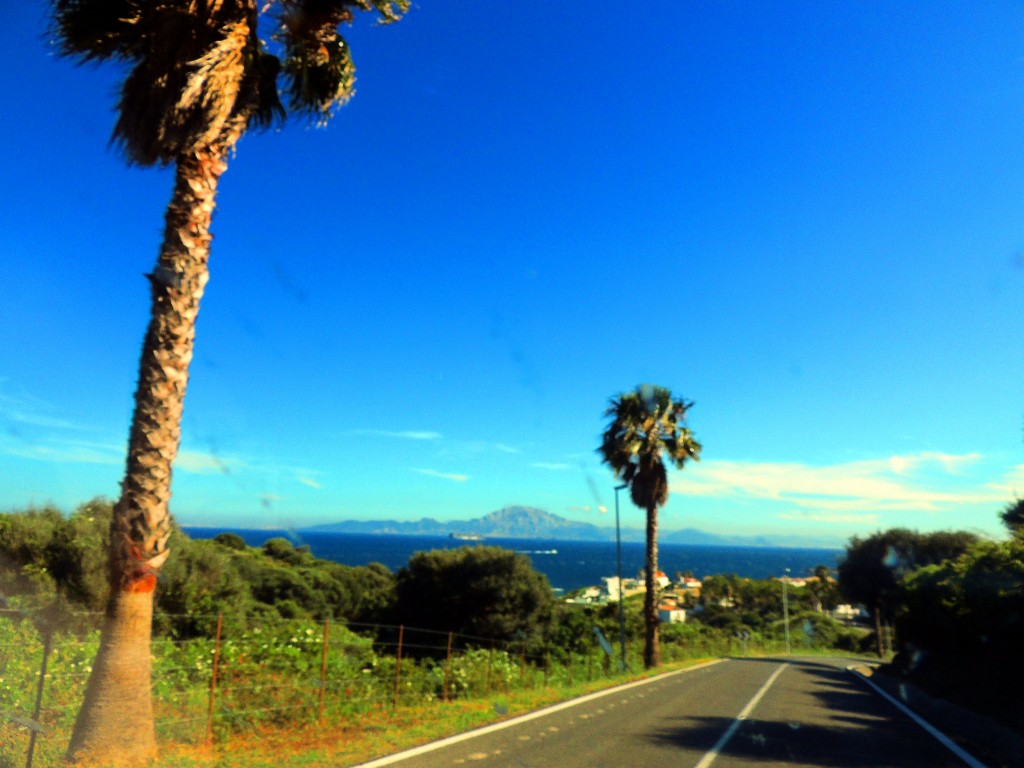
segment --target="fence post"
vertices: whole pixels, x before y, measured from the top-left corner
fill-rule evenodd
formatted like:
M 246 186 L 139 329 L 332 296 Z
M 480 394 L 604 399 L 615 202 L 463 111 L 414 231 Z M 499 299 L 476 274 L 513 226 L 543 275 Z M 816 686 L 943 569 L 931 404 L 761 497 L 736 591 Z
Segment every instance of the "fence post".
M 324 627 L 323 643 L 322 652 L 320 682 L 318 708 L 318 722 L 322 723 L 324 715 L 325 705 L 326 679 L 327 664 L 329 641 L 330 621 L 329 617 L 325 620 Z
M 33 760 L 38 727 L 44 690 L 48 659 L 51 648 L 52 636 L 50 629 L 45 629 L 43 635 L 43 650 L 35 703 L 30 730 L 29 744 L 26 757 L 26 768 L 31 768 Z
M 487 666 L 485 680 L 485 693 L 488 694 L 491 692 L 491 681 L 494 650 L 494 645 L 492 641 L 487 659 Z
M 222 630 L 223 615 L 219 612 L 215 642 L 214 657 L 211 677 L 208 712 L 207 733 L 207 743 L 212 745 L 213 739 L 213 721 L 217 683 Z
M 397 647 L 396 664 L 396 673 L 394 697 L 394 708 L 397 709 L 399 699 L 400 683 L 400 674 L 403 642 L 404 634 L 404 625 L 400 625 L 399 630 L 399 635 Z
M 524 638 L 521 645 L 520 664 L 520 682 L 521 688 L 525 689 L 526 661 L 526 641 Z
M 450 630 L 448 634 L 446 660 L 444 672 L 443 699 L 445 702 L 449 702 L 449 680 L 451 660 L 453 639 L 453 634 Z

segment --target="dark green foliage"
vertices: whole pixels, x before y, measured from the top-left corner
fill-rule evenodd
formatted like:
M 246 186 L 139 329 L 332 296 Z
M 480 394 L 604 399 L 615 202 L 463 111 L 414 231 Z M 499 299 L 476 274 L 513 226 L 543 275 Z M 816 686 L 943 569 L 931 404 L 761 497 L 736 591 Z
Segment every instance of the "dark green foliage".
M 168 545 L 175 554 L 162 569 L 155 598 L 154 626 L 157 633 L 182 638 L 213 636 L 219 614 L 223 614 L 226 626 L 235 629 L 283 618 L 371 622 L 380 620 L 394 599 L 394 575 L 381 564 L 353 567 L 314 558 L 306 545 L 294 546 L 287 539 L 270 539 L 261 549 L 249 548 L 237 534 L 223 533 L 211 540 L 194 540 L 176 529 Z M 0 514 L 0 598 L 32 615 L 47 607 L 47 621 L 71 628 L 96 623 L 82 612 L 102 612 L 108 595 L 106 541 L 112 509 L 111 502 L 100 499 L 83 504 L 67 517 L 55 508 L 32 509 L 21 513 Z
M 214 537 L 213 541 L 229 549 L 240 551 L 244 551 L 247 545 L 242 537 L 234 533 L 226 532 Z
M 1024 498 L 1018 498 L 1008 504 L 1000 514 L 1001 519 L 1012 535 L 1019 537 L 1024 535 Z
M 263 543 L 263 550 L 266 555 L 276 560 L 293 565 L 297 565 L 305 563 L 311 559 L 308 547 L 302 548 L 295 548 L 290 541 L 284 538 L 272 538 Z
M 46 507 L 15 514 L 0 514 L 0 598 L 13 598 L 13 602 L 30 609 L 49 608 L 48 621 L 69 625 L 75 624 L 74 612 L 102 610 L 106 602 L 108 586 L 107 581 L 106 541 L 112 509 L 109 501 L 96 499 L 80 506 L 67 518 L 56 508 Z
M 396 623 L 446 632 L 452 632 L 498 641 L 511 641 L 525 637 L 535 639 L 544 633 L 551 620 L 553 601 L 551 589 L 546 577 L 535 570 L 527 556 L 497 547 L 476 546 L 415 553 L 406 567 L 399 570 L 397 575 L 395 617 Z
M 825 565 L 818 565 L 813 569 L 814 580 L 808 582 L 807 587 L 819 607 L 823 610 L 833 610 L 839 602 L 839 592 L 838 585 L 831 576 L 831 569 Z
M 982 542 L 957 559 L 926 567 L 907 576 L 901 596 L 902 602 L 896 624 L 902 647 L 895 665 L 905 674 L 937 693 L 975 709 L 989 713 L 1018 729 L 1024 728 L 1024 708 L 1019 695 L 1019 681 L 1024 678 L 1024 575 L 1024 540 L 1018 537 L 1006 543 Z
M 958 557 L 977 543 L 977 536 L 967 531 L 941 532 L 923 534 L 906 529 L 897 528 L 874 534 L 864 539 L 857 537 L 852 539 L 838 568 L 840 591 L 847 600 L 854 603 L 861 603 L 873 611 L 877 609 L 884 618 L 891 618 L 898 604 L 901 579 L 916 569 Z
M 555 658 L 561 660 L 571 653 L 585 654 L 591 650 L 595 643 L 593 628 L 598 622 L 597 610 L 589 606 L 581 606 L 558 603 L 555 607 L 552 626 L 547 638 L 548 643 Z M 613 629 L 609 627 L 605 634 L 613 646 L 618 646 L 619 629 L 617 619 Z
M 252 601 L 251 587 L 242 577 L 234 564 L 232 552 L 212 541 L 193 540 L 175 528 L 169 544 L 174 555 L 162 569 L 156 593 L 154 626 L 157 631 L 182 638 L 212 636 L 215 631 L 218 613 L 223 613 L 229 626 L 244 625 Z

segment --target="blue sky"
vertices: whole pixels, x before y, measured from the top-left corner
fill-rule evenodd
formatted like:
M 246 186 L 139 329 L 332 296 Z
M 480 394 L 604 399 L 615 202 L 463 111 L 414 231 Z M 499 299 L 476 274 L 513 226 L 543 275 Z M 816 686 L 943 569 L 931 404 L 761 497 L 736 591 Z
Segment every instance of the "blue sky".
M 680 3 L 639 11 L 611 5 L 496 3 L 420 3 L 396 26 L 359 25 L 349 33 L 358 69 L 357 95 L 324 130 L 293 122 L 281 131 L 244 137 L 221 185 L 213 230 L 212 275 L 201 312 L 171 509 L 183 524 L 282 527 L 350 518 L 471 518 L 509 504 L 534 505 L 571 518 L 608 525 L 613 479 L 594 454 L 608 398 L 641 382 L 659 383 L 696 402 L 689 422 L 705 447 L 703 460 L 674 475 L 662 525 L 729 533 L 788 533 L 837 538 L 902 524 L 923 530 L 962 527 L 998 535 L 997 511 L 1024 489 L 1024 130 L 1024 8 L 1017 3 Z M 0 72 L 7 110 L 0 161 L 0 312 L 0 508 L 52 502 L 67 508 L 92 496 L 117 494 L 148 297 L 144 278 L 155 258 L 171 181 L 169 171 L 130 169 L 108 144 L 118 81 L 117 67 L 75 67 L 48 49 L 43 3 L 4 3 L 0 22 L 8 63 Z

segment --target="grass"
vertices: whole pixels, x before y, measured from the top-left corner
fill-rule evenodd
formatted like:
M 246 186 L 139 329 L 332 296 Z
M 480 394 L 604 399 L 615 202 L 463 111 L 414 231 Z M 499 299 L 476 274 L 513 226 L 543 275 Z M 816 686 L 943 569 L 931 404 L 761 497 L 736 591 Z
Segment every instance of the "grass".
M 662 666 L 658 670 L 624 674 L 614 678 L 562 687 L 549 687 L 500 693 L 486 699 L 404 706 L 394 709 L 383 707 L 356 714 L 344 722 L 268 728 L 232 736 L 230 741 L 212 746 L 190 747 L 177 746 L 164 753 L 155 765 L 161 768 L 309 768 L 329 765 L 342 768 L 507 719 L 586 694 L 669 671 L 693 666 L 708 659 L 692 659 Z

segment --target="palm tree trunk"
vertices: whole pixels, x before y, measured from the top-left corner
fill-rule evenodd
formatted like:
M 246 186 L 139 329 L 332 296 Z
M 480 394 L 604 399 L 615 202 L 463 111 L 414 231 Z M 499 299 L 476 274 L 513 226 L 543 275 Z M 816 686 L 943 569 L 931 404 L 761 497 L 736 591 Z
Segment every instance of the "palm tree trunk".
M 645 631 L 645 640 L 644 659 L 645 667 L 649 669 L 660 665 L 659 627 L 656 573 L 658 569 L 657 560 L 658 549 L 657 544 L 657 506 L 651 505 L 647 510 L 645 572 L 645 585 L 646 589 L 644 605 Z
M 114 508 L 109 545 L 109 574 L 111 590 L 98 652 L 70 742 L 67 756 L 71 760 L 96 760 L 104 765 L 139 764 L 156 753 L 151 694 L 150 640 L 154 590 L 158 571 L 169 554 L 171 474 L 180 441 L 180 423 L 193 348 L 197 313 L 208 277 L 209 231 L 218 180 L 226 168 L 223 147 L 210 147 L 178 159 L 173 194 L 165 216 L 164 238 L 154 272 L 148 276 L 152 290 L 150 320 L 143 347 L 121 497 Z

